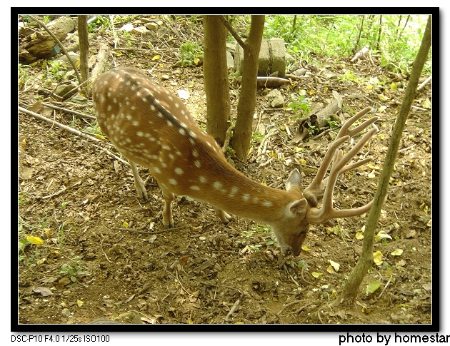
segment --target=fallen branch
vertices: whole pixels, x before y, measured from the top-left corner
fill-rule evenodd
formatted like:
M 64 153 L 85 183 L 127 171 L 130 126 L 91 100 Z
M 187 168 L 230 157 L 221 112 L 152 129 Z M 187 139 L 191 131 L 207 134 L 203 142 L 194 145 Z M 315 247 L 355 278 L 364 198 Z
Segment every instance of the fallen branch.
M 420 84 L 417 89 L 417 93 L 418 92 L 422 91 L 429 82 L 431 82 L 432 78 L 432 76 L 429 76 L 429 77 L 425 79 L 425 81 Z
M 94 116 L 89 115 L 76 111 L 61 107 L 48 103 L 44 102 L 43 105 L 50 108 L 57 110 L 63 111 L 67 113 L 73 114 L 79 116 L 83 118 L 89 119 L 96 120 L 96 117 Z
M 26 114 L 30 115 L 63 129 L 69 132 L 91 141 L 95 143 L 104 143 L 96 138 L 86 134 L 69 126 L 60 123 L 54 120 L 45 117 L 37 113 L 28 110 L 24 108 L 19 106 L 19 111 Z M 127 166 L 130 164 L 124 160 L 106 149 L 95 144 L 92 144 L 97 148 L 105 152 L 117 160 L 121 162 Z
M 228 321 L 231 316 L 236 310 L 241 302 L 242 294 L 241 295 L 235 302 L 228 313 L 224 320 L 226 322 Z

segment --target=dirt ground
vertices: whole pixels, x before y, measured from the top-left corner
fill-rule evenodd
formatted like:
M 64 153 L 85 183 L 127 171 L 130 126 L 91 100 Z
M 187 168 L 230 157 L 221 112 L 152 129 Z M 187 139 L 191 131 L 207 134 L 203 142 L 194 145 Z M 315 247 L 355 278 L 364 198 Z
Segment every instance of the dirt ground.
M 416 99 L 404 132 L 396 165 L 378 227 L 374 251 L 383 253 L 382 263 L 374 264 L 361 286 L 354 308 L 332 306 L 361 251 L 364 216 L 335 220 L 324 225 L 312 226 L 305 242 L 304 251 L 297 257 L 283 257 L 268 227 L 235 216 L 226 226 L 216 218 L 212 207 L 180 196 L 174 204 L 175 229 L 164 229 L 161 218 L 162 196 L 156 183 L 145 168 L 140 168 L 151 200 L 144 204 L 136 197 L 131 170 L 86 140 L 25 114 L 19 114 L 19 238 L 22 243 L 19 261 L 19 323 L 24 324 L 70 324 L 111 322 L 148 324 L 431 324 L 431 110 L 427 102 L 432 96 L 428 86 Z M 372 162 L 341 177 L 335 189 L 336 208 L 349 208 L 367 203 L 375 192 L 389 140 L 407 81 L 365 61 L 356 64 L 317 57 L 315 61 L 303 66 L 312 73 L 280 89 L 287 100 L 295 93 L 305 92 L 311 102 L 326 102 L 334 89 L 344 97 L 343 119 L 368 106 L 374 107 L 379 131 L 363 151 Z M 265 140 L 265 152 L 260 151 L 262 139 L 254 135 L 253 148 L 246 164 L 233 161 L 237 168 L 253 179 L 281 189 L 290 171 L 296 167 L 302 170 L 305 186 L 311 181 L 328 145 L 337 131 L 298 143 L 294 141 L 298 117 L 287 108 L 272 108 L 267 100 L 268 89 L 258 89 L 256 129 L 264 136 L 274 129 Z M 114 63 L 150 69 L 155 80 L 174 92 L 180 89 L 189 90 L 190 96 L 186 103 L 204 127 L 205 102 L 201 66 L 185 67 L 173 66 L 180 41 L 166 39 L 172 31 L 166 23 L 146 39 L 165 52 L 159 61 L 153 61 L 140 51 L 113 51 Z M 31 82 L 20 90 L 20 105 L 30 109 L 41 97 L 43 69 L 38 63 L 28 69 Z M 48 111 L 48 117 L 81 130 L 94 127 L 96 123 L 59 111 Z M 62 106 L 95 116 L 92 101 L 79 95 Z M 92 36 L 91 54 L 96 55 L 99 42 L 113 43 L 112 32 Z M 232 115 L 236 112 L 237 85 L 232 84 Z M 342 78 L 350 70 L 362 83 Z M 365 82 L 376 76 L 380 82 L 370 89 Z M 103 147 L 116 152 L 107 140 L 103 140 Z M 137 48 L 143 39 L 137 36 L 133 38 Z M 394 82 L 399 88 L 390 88 Z

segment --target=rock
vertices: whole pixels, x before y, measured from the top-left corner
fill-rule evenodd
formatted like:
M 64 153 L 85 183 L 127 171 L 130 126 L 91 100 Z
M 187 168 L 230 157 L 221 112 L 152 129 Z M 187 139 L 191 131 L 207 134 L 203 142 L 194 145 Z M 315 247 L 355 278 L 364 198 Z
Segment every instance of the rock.
M 285 100 L 280 91 L 276 89 L 272 89 L 267 95 L 267 98 L 270 103 L 271 107 L 278 108 L 280 108 L 284 106 Z

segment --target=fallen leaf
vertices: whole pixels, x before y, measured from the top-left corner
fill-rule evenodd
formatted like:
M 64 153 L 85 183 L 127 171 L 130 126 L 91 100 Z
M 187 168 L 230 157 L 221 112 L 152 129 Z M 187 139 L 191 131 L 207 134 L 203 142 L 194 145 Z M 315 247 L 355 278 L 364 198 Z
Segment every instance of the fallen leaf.
M 357 240 L 361 240 L 364 239 L 364 233 L 362 231 L 358 231 L 357 233 L 356 231 L 355 237 Z
M 389 98 L 383 94 L 379 94 L 378 96 L 379 100 L 383 101 L 387 101 Z
M 395 256 L 401 256 L 403 254 L 403 250 L 401 249 L 396 249 L 390 253 L 392 254 L 390 255 Z
M 400 261 L 396 262 L 396 266 L 399 267 L 404 267 L 406 265 L 406 261 L 402 259 L 403 260 L 398 260 Z
M 409 239 L 414 238 L 416 237 L 417 233 L 415 230 L 410 230 L 405 234 L 405 238 Z
M 423 108 L 430 109 L 431 107 L 431 102 L 429 98 L 426 98 L 421 104 Z
M 82 307 L 84 304 L 85 303 L 81 300 L 77 300 L 77 303 L 78 307 Z
M 329 260 L 330 265 L 331 265 L 336 272 L 338 272 L 340 268 L 340 264 L 332 260 Z
M 378 250 L 379 251 L 374 252 L 373 255 L 373 260 L 376 265 L 380 266 L 383 262 L 383 256 L 382 252 Z
M 378 280 L 371 280 L 366 287 L 366 295 L 368 295 L 372 294 L 380 288 L 381 284 L 382 283 Z
M 318 279 L 319 278 L 324 274 L 320 272 L 312 272 L 311 274 L 314 278 Z
M 34 245 L 40 245 L 44 244 L 44 240 L 39 237 L 30 235 L 27 235 L 26 238 L 27 242 Z
M 392 240 L 392 237 L 383 230 L 379 231 L 375 236 L 375 241 L 377 241 L 377 242 L 383 239 L 387 239 Z
M 160 60 L 161 56 L 159 55 L 154 55 L 151 60 L 153 61 L 157 61 Z
M 52 295 L 54 295 L 53 294 L 49 288 L 45 287 L 38 287 L 34 289 L 33 290 L 34 293 L 39 294 L 45 297 Z
M 302 251 L 308 252 L 311 251 L 310 247 L 306 245 L 302 245 L 301 247 Z

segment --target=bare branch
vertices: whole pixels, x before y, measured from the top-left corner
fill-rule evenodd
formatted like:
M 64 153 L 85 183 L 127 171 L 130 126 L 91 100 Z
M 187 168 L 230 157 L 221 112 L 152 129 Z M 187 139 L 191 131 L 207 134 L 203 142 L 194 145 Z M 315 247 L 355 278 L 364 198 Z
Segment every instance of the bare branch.
M 228 30 L 238 43 L 244 50 L 244 51 L 248 49 L 247 45 L 240 37 L 236 32 L 231 25 L 223 16 L 219 16 L 219 17 L 223 24 Z
M 80 84 L 82 84 L 82 80 L 80 75 L 77 69 L 75 64 L 68 53 L 64 46 L 60 41 L 47 27 L 44 23 L 35 17 L 34 16 L 30 16 L 33 20 L 39 24 L 44 30 L 48 32 L 48 33 L 55 41 L 60 47 L 63 52 L 66 56 L 72 67 L 73 68 L 79 83 Z

